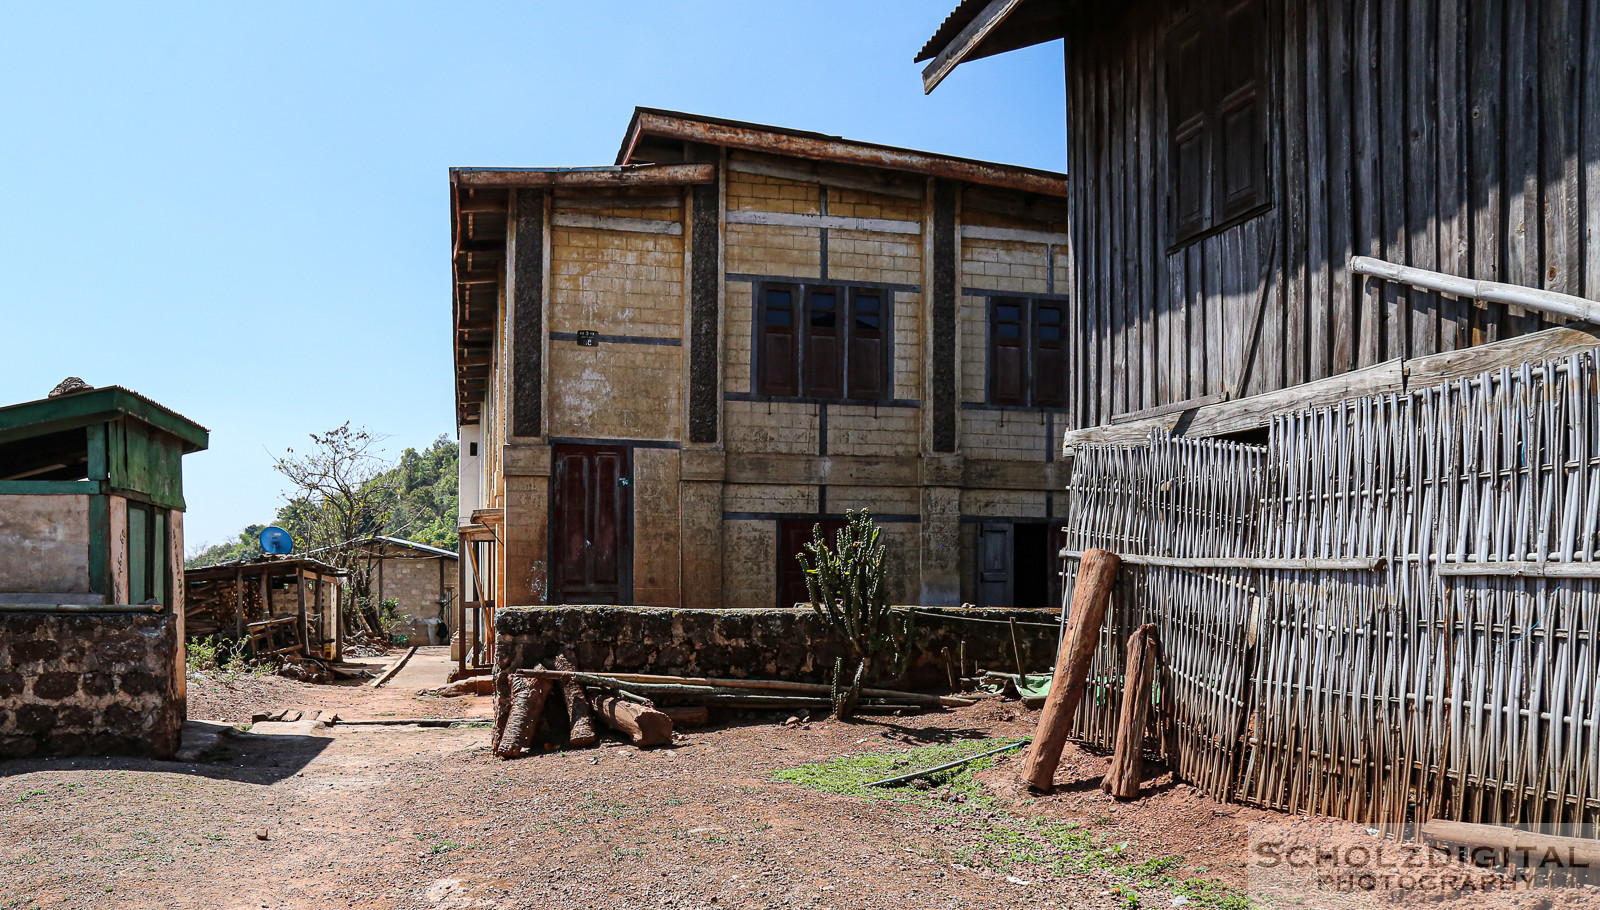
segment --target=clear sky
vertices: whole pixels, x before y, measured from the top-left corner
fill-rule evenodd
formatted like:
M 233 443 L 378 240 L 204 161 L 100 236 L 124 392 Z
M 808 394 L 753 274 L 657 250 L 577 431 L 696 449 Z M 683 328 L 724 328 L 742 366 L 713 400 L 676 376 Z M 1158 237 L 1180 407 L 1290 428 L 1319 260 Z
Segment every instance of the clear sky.
M 347 420 L 386 436 L 389 455 L 455 431 L 451 375 L 448 168 L 452 166 L 571 166 L 611 164 L 635 104 L 836 134 L 855 139 L 1058 170 L 1065 164 L 1060 42 L 966 64 L 926 97 L 912 58 L 957 0 L 619 3 L 596 2 L 75 4 L 9 3 L 0 41 L 0 404 L 40 398 L 64 376 L 133 388 L 211 429 L 211 449 L 185 458 L 187 549 L 232 538 L 245 524 L 271 518 L 284 489 L 270 467 L 273 454 Z

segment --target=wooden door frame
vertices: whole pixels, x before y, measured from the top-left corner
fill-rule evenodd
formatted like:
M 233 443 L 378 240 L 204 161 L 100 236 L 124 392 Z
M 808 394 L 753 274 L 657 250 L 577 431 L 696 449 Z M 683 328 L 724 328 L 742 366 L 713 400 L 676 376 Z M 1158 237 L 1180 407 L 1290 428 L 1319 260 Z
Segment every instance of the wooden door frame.
M 620 449 L 624 454 L 623 476 L 629 481 L 622 496 L 622 517 L 618 524 L 618 605 L 632 605 L 634 601 L 634 555 L 635 515 L 634 503 L 635 445 L 620 441 L 614 442 L 597 440 L 592 442 L 551 442 L 551 469 L 547 481 L 546 558 L 549 586 L 546 597 L 550 604 L 564 603 L 565 597 L 558 599 L 556 585 L 556 516 L 557 450 L 562 448 L 575 449 Z

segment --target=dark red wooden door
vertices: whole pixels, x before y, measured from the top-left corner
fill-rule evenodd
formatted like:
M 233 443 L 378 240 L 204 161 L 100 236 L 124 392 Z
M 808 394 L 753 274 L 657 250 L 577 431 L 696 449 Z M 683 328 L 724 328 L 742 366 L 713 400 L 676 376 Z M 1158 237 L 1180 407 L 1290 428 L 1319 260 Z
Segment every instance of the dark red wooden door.
M 631 505 L 628 448 L 617 446 L 555 445 L 553 450 L 550 542 L 551 552 L 550 598 L 552 603 L 581 604 L 623 604 L 631 600 Z
M 837 531 L 846 525 L 843 520 L 786 519 L 778 521 L 778 606 L 790 607 L 798 603 L 808 604 L 811 598 L 806 584 L 804 570 L 796 556 L 804 552 L 804 544 L 813 540 L 813 527 L 821 524 L 824 537 L 830 548 L 834 547 Z

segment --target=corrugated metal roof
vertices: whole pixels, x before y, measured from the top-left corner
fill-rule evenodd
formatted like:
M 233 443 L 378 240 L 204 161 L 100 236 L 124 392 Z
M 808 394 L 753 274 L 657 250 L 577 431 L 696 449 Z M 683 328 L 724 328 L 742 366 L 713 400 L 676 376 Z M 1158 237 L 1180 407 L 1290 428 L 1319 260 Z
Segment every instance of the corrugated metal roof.
M 920 62 L 933 58 L 949 44 L 961 30 L 971 23 L 978 13 L 986 7 L 990 0 L 964 0 L 948 15 L 918 53 L 913 62 Z

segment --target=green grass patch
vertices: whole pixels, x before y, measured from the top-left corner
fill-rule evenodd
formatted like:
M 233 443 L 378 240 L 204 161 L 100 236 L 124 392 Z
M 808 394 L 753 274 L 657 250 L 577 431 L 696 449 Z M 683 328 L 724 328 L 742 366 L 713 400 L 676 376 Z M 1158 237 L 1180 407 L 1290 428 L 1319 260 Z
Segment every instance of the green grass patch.
M 888 787 L 869 787 L 871 782 L 951 762 L 1007 744 L 1009 740 L 981 740 L 927 746 L 903 752 L 872 752 L 840 757 L 775 773 L 774 777 L 809 789 L 867 798 L 897 801 L 932 802 L 931 788 L 938 787 L 942 792 L 973 798 L 983 796 L 982 788 L 973 778 L 974 774 L 993 765 L 994 757 L 985 757 L 925 778 L 931 790 L 924 790 L 911 785 Z
M 1062 875 L 1103 872 L 1117 879 L 1109 889 L 1124 907 L 1135 908 L 1157 891 L 1187 898 L 1194 910 L 1249 910 L 1255 906 L 1244 894 L 1212 879 L 1179 876 L 1182 857 L 1153 857 L 1136 863 L 1125 855 L 1131 844 L 1099 835 L 1078 822 L 1054 822 L 1022 816 L 1009 810 L 1006 802 L 993 796 L 974 778 L 977 773 L 992 766 L 998 756 L 987 756 L 911 783 L 888 787 L 870 787 L 871 782 L 934 767 L 993 749 L 1014 740 L 988 739 L 926 746 L 903 751 L 861 753 L 774 772 L 772 777 L 812 790 L 894 803 L 894 809 L 913 812 L 914 806 L 929 811 L 929 824 L 949 826 L 967 835 L 948 859 L 964 865 L 1009 872 L 1021 868 Z M 1092 819 L 1090 825 L 1109 823 L 1109 816 Z

